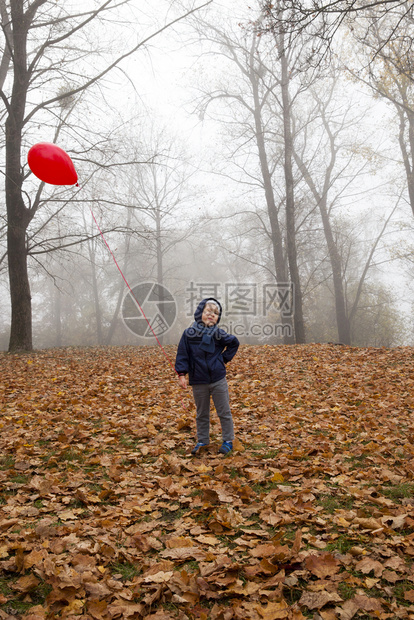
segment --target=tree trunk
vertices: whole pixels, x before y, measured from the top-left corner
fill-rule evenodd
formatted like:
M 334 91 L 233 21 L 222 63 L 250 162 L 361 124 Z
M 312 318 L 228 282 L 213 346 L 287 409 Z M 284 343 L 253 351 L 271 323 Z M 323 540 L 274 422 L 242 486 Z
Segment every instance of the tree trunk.
M 293 167 L 292 163 L 293 157 L 293 140 L 291 124 L 291 107 L 289 91 L 289 73 L 288 64 L 284 48 L 284 40 L 282 35 L 280 35 L 281 71 L 281 84 L 284 134 L 284 167 L 286 190 L 286 221 L 287 243 L 287 251 L 291 282 L 293 286 L 295 342 L 302 345 L 306 342 L 302 303 L 302 296 L 297 258 L 296 237 Z
M 159 285 L 163 285 L 164 276 L 163 263 L 162 233 L 161 230 L 161 221 L 160 208 L 157 204 L 156 219 L 156 250 L 157 272 L 157 281 Z
M 285 285 L 288 284 L 288 278 L 284 253 L 283 248 L 283 239 L 280 227 L 269 167 L 261 119 L 261 109 L 259 98 L 257 75 L 254 69 L 253 62 L 254 57 L 252 48 L 250 59 L 250 77 L 252 85 L 254 104 L 254 115 L 256 143 L 258 148 L 259 159 L 267 208 L 271 231 L 271 238 L 274 264 L 276 273 L 277 283 Z M 284 344 L 292 344 L 295 342 L 294 337 L 294 332 L 291 317 L 285 317 L 282 312 L 281 319 L 283 330 L 283 338 Z
M 158 203 L 158 198 L 157 200 L 155 217 L 156 221 L 156 250 L 157 272 L 157 281 L 160 286 L 158 290 L 159 290 L 160 302 L 164 301 L 163 296 L 164 289 L 163 288 L 164 273 L 163 262 L 162 232 L 161 223 L 161 207 Z M 163 344 L 164 339 L 162 334 L 156 336 L 160 344 Z M 157 184 L 156 179 L 154 176 L 155 186 L 155 193 L 157 196 Z M 156 325 L 153 326 L 156 335 Z
M 30 211 L 25 207 L 22 194 L 23 176 L 21 166 L 21 140 L 28 82 L 26 63 L 26 44 L 27 32 L 23 12 L 23 0 L 15 0 L 11 4 L 13 27 L 14 61 L 14 77 L 9 112 L 5 125 L 6 178 L 5 183 L 8 226 L 7 243 L 10 289 L 12 312 L 9 351 L 32 350 L 33 346 L 32 341 L 31 295 L 28 275 L 27 260 L 26 231 L 31 219 Z
M 33 349 L 32 336 L 31 294 L 28 276 L 27 261 L 26 234 L 27 225 L 18 208 L 13 209 L 12 204 L 16 204 L 17 198 L 12 198 L 6 191 L 8 210 L 8 232 L 7 237 L 8 263 L 11 303 L 11 328 L 9 346 L 9 353 L 24 350 L 29 351 Z
M 3 89 L 4 84 L 8 74 L 9 69 L 12 56 L 12 43 L 13 35 L 11 25 L 7 11 L 5 0 L 0 0 L 0 14 L 2 27 L 5 39 L 7 43 L 5 44 L 0 63 L 0 88 Z
M 326 173 L 324 188 L 321 196 L 318 191 L 306 165 L 296 152 L 294 155 L 296 162 L 319 207 L 332 270 L 335 300 L 336 320 L 339 341 L 344 344 L 349 345 L 351 344 L 350 322 L 347 314 L 343 284 L 341 258 L 334 237 L 327 207 L 327 196 L 330 180 L 331 172 L 333 168 L 335 157 L 334 151 L 332 149 L 331 160 Z
M 54 314 L 55 336 L 55 347 L 62 347 L 62 296 L 61 292 L 58 287 L 54 285 L 53 287 L 54 291 Z
M 121 308 L 122 301 L 125 294 L 125 286 L 123 281 L 121 280 L 117 301 L 116 307 L 111 320 L 107 335 L 106 336 L 104 344 L 108 347 L 111 343 L 114 335 L 118 320 L 119 313 Z M 124 265 L 124 272 L 126 269 L 126 265 Z
M 350 323 L 347 313 L 343 285 L 341 259 L 333 235 L 328 212 L 326 206 L 326 198 L 325 201 L 322 200 L 319 205 L 331 264 L 335 298 L 336 319 L 339 341 L 344 344 L 351 345 Z
M 116 307 L 112 317 L 108 331 L 105 339 L 105 343 L 108 347 L 112 341 L 114 335 L 118 320 L 119 313 L 121 308 L 122 301 L 125 293 L 125 284 L 122 277 L 121 278 Z M 128 234 L 125 239 L 125 257 L 122 270 L 125 274 L 128 268 L 128 264 L 130 245 L 130 237 Z M 127 215 L 127 221 L 126 225 L 128 229 L 131 227 L 132 210 L 128 208 Z
M 401 106 L 396 105 L 397 112 L 399 116 L 400 123 L 399 134 L 399 143 L 403 159 L 403 162 L 406 174 L 409 199 L 413 215 L 414 215 L 414 133 L 414 112 L 408 110 L 408 102 L 405 110 L 400 107 Z M 408 121 L 409 150 L 407 147 L 405 136 L 406 125 Z
M 103 345 L 102 322 L 102 314 L 100 301 L 99 296 L 99 291 L 98 280 L 96 270 L 96 251 L 95 253 L 91 247 L 90 251 L 92 270 L 92 285 L 94 305 L 95 309 L 96 333 L 97 341 L 98 345 Z

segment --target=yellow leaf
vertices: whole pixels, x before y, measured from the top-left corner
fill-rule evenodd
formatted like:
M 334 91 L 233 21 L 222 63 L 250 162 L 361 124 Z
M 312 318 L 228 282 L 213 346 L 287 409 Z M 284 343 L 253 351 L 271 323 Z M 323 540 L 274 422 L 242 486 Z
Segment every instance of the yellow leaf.
M 233 449 L 234 451 L 243 452 L 245 449 L 242 443 L 236 438 L 235 438 L 233 442 Z
M 365 579 L 365 583 L 368 589 L 370 589 L 376 585 L 380 580 L 381 579 L 377 579 L 368 577 Z
M 211 466 L 207 466 L 203 464 L 202 464 L 196 468 L 199 473 L 205 473 L 212 470 L 212 468 Z
M 165 583 L 169 581 L 175 572 L 171 571 L 159 571 L 158 573 L 144 577 L 144 582 L 149 583 L 149 582 L 156 583 Z
M 71 614 L 76 615 L 81 615 L 84 607 L 85 601 L 80 599 L 76 599 L 72 601 L 71 601 L 67 607 L 65 607 L 65 613 L 66 617 Z

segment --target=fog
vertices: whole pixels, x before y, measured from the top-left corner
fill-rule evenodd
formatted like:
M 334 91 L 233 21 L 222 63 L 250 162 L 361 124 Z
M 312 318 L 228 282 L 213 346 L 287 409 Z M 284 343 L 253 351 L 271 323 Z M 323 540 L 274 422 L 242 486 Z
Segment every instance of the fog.
M 58 110 L 63 128 L 58 136 L 51 122 L 29 126 L 22 148 L 22 164 L 27 174 L 26 156 L 31 143 L 55 141 L 73 155 L 80 187 L 43 186 L 41 203 L 27 230 L 28 266 L 32 303 L 34 348 L 81 346 L 176 344 L 183 329 L 189 325 L 198 300 L 209 295 L 223 303 L 222 325 L 243 343 L 266 344 L 294 343 L 297 317 L 301 312 L 306 342 L 342 342 L 339 309 L 342 298 L 344 320 L 350 324 L 350 345 L 393 347 L 412 344 L 412 212 L 403 153 L 410 159 L 410 144 L 391 96 L 380 96 L 375 68 L 370 75 L 363 46 L 352 41 L 346 21 L 337 36 L 332 53 L 310 64 L 303 54 L 306 45 L 294 41 L 286 50 L 289 105 L 283 104 L 283 64 L 273 34 L 256 32 L 252 24 L 260 15 L 258 2 L 222 0 L 194 10 L 203 3 L 165 2 L 152 2 L 127 4 L 114 23 L 94 24 L 89 34 L 99 38 L 100 26 L 112 44 L 99 57 L 103 67 L 137 38 L 144 40 L 161 31 L 107 75 L 100 83 L 71 101 L 70 113 L 63 103 Z M 0 349 L 8 350 L 11 319 L 5 210 L 2 217 L 0 279 Z M 292 184 L 287 181 L 286 114 L 291 127 L 293 148 L 289 155 L 292 166 Z M 25 181 L 25 197 L 29 205 L 39 190 L 39 181 L 30 174 Z M 27 106 L 47 96 L 35 91 Z M 188 17 L 163 28 L 192 9 Z M 44 88 L 55 88 L 45 81 Z

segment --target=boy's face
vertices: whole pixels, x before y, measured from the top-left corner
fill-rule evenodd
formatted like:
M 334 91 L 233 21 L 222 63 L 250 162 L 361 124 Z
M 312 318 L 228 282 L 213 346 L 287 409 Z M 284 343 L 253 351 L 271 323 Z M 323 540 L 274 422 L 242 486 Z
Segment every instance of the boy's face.
M 209 327 L 214 326 L 217 322 L 219 318 L 219 310 L 216 305 L 210 304 L 206 304 L 203 310 L 201 318 L 202 322 Z

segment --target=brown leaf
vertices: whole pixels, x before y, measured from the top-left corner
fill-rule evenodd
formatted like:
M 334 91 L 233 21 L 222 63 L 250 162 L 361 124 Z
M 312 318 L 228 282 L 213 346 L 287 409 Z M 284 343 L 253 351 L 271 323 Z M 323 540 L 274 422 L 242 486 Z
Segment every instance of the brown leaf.
M 280 602 L 270 602 L 264 607 L 260 605 L 257 605 L 256 608 L 260 616 L 264 620 L 275 620 L 280 619 L 289 618 L 290 614 L 289 606 L 283 598 Z
M 355 565 L 356 570 L 361 572 L 365 574 L 369 574 L 372 570 L 375 576 L 380 577 L 384 569 L 384 565 L 380 562 L 369 557 L 365 557 Z
M 352 600 L 357 604 L 359 609 L 368 612 L 382 612 L 382 606 L 380 602 L 377 598 L 368 597 L 364 595 L 355 595 Z
M 214 505 L 219 503 L 219 499 L 218 494 L 215 489 L 203 489 L 203 501 L 210 504 Z
M 383 525 L 379 520 L 372 518 L 359 518 L 357 517 L 353 519 L 353 523 L 359 525 L 360 528 L 374 531 L 375 530 L 381 530 L 382 527 L 383 529 Z
M 175 560 L 182 560 L 193 559 L 200 560 L 204 559 L 206 555 L 204 551 L 197 547 L 176 547 L 171 549 L 166 549 L 160 553 L 161 557 L 174 559 Z
M 403 528 L 407 520 L 408 515 L 406 514 L 402 514 L 404 515 L 398 515 L 394 516 L 390 515 L 382 516 L 381 521 L 384 525 L 393 529 L 398 529 Z
M 128 618 L 136 616 L 141 614 L 144 607 L 141 603 L 132 603 L 125 601 L 120 600 L 113 603 L 108 606 L 108 611 L 111 618 Z M 148 616 L 145 617 L 148 618 Z
M 261 519 L 267 523 L 272 526 L 276 526 L 283 522 L 283 516 L 279 514 L 276 514 L 273 510 L 269 509 L 264 509 L 260 514 Z
M 336 602 L 342 602 L 341 598 L 338 594 L 334 593 L 330 593 L 324 590 L 319 592 L 309 592 L 307 591 L 303 592 L 301 597 L 299 601 L 299 605 L 303 605 L 309 609 L 321 609 L 325 605 L 329 603 Z
M 107 616 L 106 611 L 107 613 L 108 604 L 106 601 L 92 600 L 87 602 L 87 612 L 96 620 L 105 620 Z
M 106 597 L 112 593 L 111 589 L 107 587 L 107 585 L 103 583 L 85 582 L 84 585 L 86 592 L 94 599 L 102 599 Z
M 20 521 L 18 520 L 20 519 L 15 519 L 11 518 L 13 519 L 4 519 L 0 521 L 0 531 L 6 531 Z
M 29 612 L 28 612 L 23 616 L 24 620 L 44 620 L 46 617 L 46 612 L 44 608 L 40 605 L 37 605 L 30 608 Z
M 404 593 L 404 599 L 412 603 L 414 603 L 414 590 L 409 590 Z
M 340 565 L 339 561 L 334 558 L 331 553 L 324 553 L 320 555 L 309 555 L 305 560 L 305 565 L 308 570 L 313 574 L 322 579 L 335 574 L 340 571 Z
M 236 452 L 244 452 L 245 450 L 245 448 L 239 439 L 236 437 L 233 442 L 233 450 Z
M 29 592 L 34 589 L 39 585 L 40 581 L 32 574 L 20 577 L 15 583 L 14 582 L 11 586 L 14 590 L 18 590 L 20 592 L 25 592 L 23 593 Z
M 357 604 L 353 599 L 350 599 L 345 602 L 342 607 L 337 609 L 341 620 L 352 620 L 356 613 L 358 612 L 359 608 Z
M 167 571 L 169 572 L 161 571 L 157 572 L 157 573 L 144 577 L 143 581 L 147 583 L 165 583 L 169 581 L 173 575 L 173 571 Z
M 201 535 L 197 537 L 196 536 L 196 540 L 201 543 L 213 546 L 220 544 L 220 540 L 218 539 L 214 536 L 207 536 Z
M 267 558 L 275 556 L 276 552 L 276 548 L 274 544 L 270 543 L 265 543 L 267 544 L 262 544 L 258 545 L 253 549 L 251 549 L 249 553 L 254 557 L 263 558 Z M 286 557 L 289 555 L 290 551 L 287 545 L 284 549 L 286 553 Z

